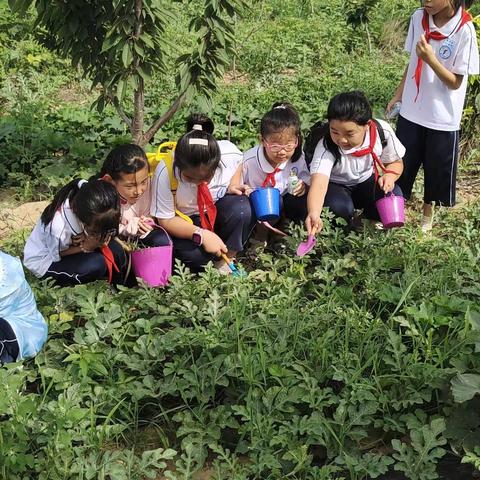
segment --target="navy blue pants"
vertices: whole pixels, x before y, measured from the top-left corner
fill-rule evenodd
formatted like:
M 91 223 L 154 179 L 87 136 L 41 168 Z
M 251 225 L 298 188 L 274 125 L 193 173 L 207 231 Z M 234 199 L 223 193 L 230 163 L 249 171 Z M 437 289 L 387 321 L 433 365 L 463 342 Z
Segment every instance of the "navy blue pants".
M 60 261 L 51 264 L 43 278 L 53 278 L 58 286 L 68 286 L 88 283 L 98 280 L 108 278 L 108 270 L 103 255 L 98 251 L 87 253 L 79 253 L 62 257 Z M 113 270 L 112 283 L 130 286 L 135 283 L 133 275 L 129 275 L 129 278 L 125 279 L 127 273 L 129 262 L 129 256 L 116 240 L 111 240 L 109 245 L 120 272 Z
M 363 214 L 367 219 L 379 220 L 379 215 L 375 203 L 378 199 L 382 198 L 385 194 L 379 187 L 372 175 L 369 179 L 359 184 L 351 186 L 346 186 L 331 182 L 329 183 L 327 192 L 325 197 L 324 206 L 329 208 L 335 216 L 343 218 L 348 222 L 352 220 L 355 209 L 363 209 Z M 395 185 L 393 193 L 398 196 L 402 196 L 402 192 L 398 185 Z
M 166 246 L 170 245 L 170 239 L 167 233 L 162 229 L 154 229 L 144 238 L 138 240 L 138 243 L 144 247 L 153 247 Z
M 230 251 L 241 251 L 248 239 L 255 224 L 256 220 L 248 197 L 244 195 L 227 195 L 216 202 L 217 212 L 214 231 L 223 241 Z M 209 261 L 220 260 L 212 254 L 207 253 L 202 246 L 195 246 L 191 239 L 182 239 L 173 237 L 174 257 L 180 260 L 194 272 L 202 271 Z M 195 225 L 200 226 L 200 218 L 197 214 L 190 217 Z
M 0 365 L 5 363 L 14 362 L 17 360 L 19 353 L 19 348 L 17 340 L 12 328 L 8 322 L 4 319 L 0 317 Z
M 306 218 L 308 213 L 307 204 L 307 194 L 300 196 L 294 196 L 288 193 L 287 193 L 281 197 L 281 203 L 280 208 L 286 218 L 294 222 L 304 222 Z
M 396 133 L 398 138 L 406 148 L 406 153 L 403 159 L 404 169 L 398 183 L 404 193 L 406 198 L 410 198 L 413 186 L 420 167 L 423 166 L 424 174 L 424 203 L 435 203 L 445 206 L 454 206 L 456 199 L 456 180 L 458 157 L 459 131 L 443 131 L 430 129 L 417 124 L 399 116 Z

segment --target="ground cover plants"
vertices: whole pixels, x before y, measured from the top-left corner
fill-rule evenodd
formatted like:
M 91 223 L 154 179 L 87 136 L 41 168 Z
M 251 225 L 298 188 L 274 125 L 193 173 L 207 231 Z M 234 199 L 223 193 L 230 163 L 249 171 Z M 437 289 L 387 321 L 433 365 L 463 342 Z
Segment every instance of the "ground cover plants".
M 50 337 L 37 359 L 0 368 L 0 478 L 7 480 L 112 479 L 194 479 L 198 473 L 217 479 L 367 480 L 393 472 L 413 480 L 435 480 L 446 457 L 464 462 L 465 472 L 480 470 L 480 242 L 480 203 L 474 198 L 456 210 L 440 213 L 438 230 L 430 237 L 419 236 L 415 222 L 395 231 L 350 233 L 327 223 L 314 252 L 299 260 L 293 254 L 305 232 L 292 226 L 291 237 L 248 265 L 248 278 L 224 278 L 211 269 L 195 277 L 179 265 L 168 289 L 112 290 L 102 283 L 63 290 L 30 278 L 41 310 L 49 323 Z M 298 107 L 306 128 L 321 116 L 330 95 L 342 89 L 364 88 L 380 116 L 404 68 L 399 35 L 418 1 L 349 2 L 350 22 L 345 21 L 343 0 L 255 2 L 248 19 L 238 19 L 237 55 L 210 104 L 190 102 L 158 133 L 150 147 L 181 134 L 185 117 L 191 109 L 211 109 L 220 139 L 228 136 L 244 150 L 256 141 L 259 117 L 277 100 L 279 92 Z M 93 174 L 111 146 L 128 139 L 127 129 L 111 109 L 100 114 L 89 107 L 97 96 L 66 62 L 43 48 L 30 18 L 24 19 L 7 14 L 6 2 L 0 1 L 1 46 L 0 183 L 22 199 L 48 197 L 67 179 Z M 461 185 L 476 184 L 478 154 L 477 82 L 471 90 Z M 146 94 L 146 117 L 154 118 L 169 103 L 175 92 L 173 76 L 159 79 Z M 20 256 L 27 230 L 2 239 L 1 249 Z M 190 42 L 169 25 L 165 34 L 181 50 Z M 369 17 L 356 17 L 364 6 Z M 183 8 L 196 8 L 191 1 Z

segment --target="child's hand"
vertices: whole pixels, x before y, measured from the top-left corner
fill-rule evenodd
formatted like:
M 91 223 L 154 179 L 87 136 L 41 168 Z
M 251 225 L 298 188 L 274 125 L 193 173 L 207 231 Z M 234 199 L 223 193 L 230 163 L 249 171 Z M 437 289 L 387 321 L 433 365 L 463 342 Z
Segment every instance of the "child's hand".
M 85 240 L 86 237 L 84 233 L 80 233 L 82 234 L 78 234 L 71 237 L 71 246 L 80 246 L 81 242 Z
M 323 221 L 322 221 L 319 213 L 315 212 L 310 212 L 307 217 L 305 221 L 305 225 L 309 236 L 310 235 L 311 235 L 314 227 L 317 233 L 321 231 L 323 227 Z
M 139 220 L 138 225 L 138 233 L 142 235 L 143 235 L 147 234 L 153 230 L 153 226 L 152 225 L 153 221 L 150 217 L 146 217 L 142 216 Z
M 432 60 L 435 59 L 435 55 L 432 46 L 427 42 L 424 34 L 422 34 L 419 41 L 417 42 L 416 49 L 416 53 L 419 58 L 428 63 L 431 63 Z
M 396 94 L 389 102 L 387 105 L 385 112 L 388 118 L 392 109 L 397 102 L 401 101 L 401 97 L 399 98 Z
M 299 180 L 298 183 L 293 191 L 293 196 L 300 196 L 304 195 L 306 191 L 306 187 L 305 183 L 301 180 Z
M 394 189 L 395 184 L 395 180 L 393 176 L 387 173 L 382 176 L 378 179 L 378 184 L 379 186 L 384 192 L 386 194 L 390 192 Z
M 103 242 L 101 242 L 97 236 L 85 236 L 84 239 L 79 242 L 79 245 L 83 253 L 89 253 L 94 251 L 110 241 L 110 237 L 108 238 Z
M 245 184 L 241 184 L 243 185 L 229 185 L 227 192 L 230 194 L 239 195 L 244 195 L 249 196 L 253 189 L 249 186 Z
M 216 255 L 217 257 L 221 256 L 221 253 L 227 253 L 228 249 L 220 237 L 215 233 L 205 229 L 203 231 L 203 241 L 202 245 L 205 251 L 212 254 Z

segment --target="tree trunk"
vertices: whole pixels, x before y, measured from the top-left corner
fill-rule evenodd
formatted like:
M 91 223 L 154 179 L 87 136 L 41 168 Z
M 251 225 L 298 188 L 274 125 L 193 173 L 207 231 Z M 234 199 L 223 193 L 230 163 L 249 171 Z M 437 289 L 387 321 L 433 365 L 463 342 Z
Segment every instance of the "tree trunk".
M 142 146 L 145 145 L 143 132 L 144 122 L 144 79 L 138 74 L 138 83 L 134 93 L 134 110 L 131 129 L 132 137 L 135 144 Z M 143 0 L 135 0 L 135 15 L 136 19 L 134 35 L 134 41 L 136 41 L 140 36 L 142 32 L 142 16 Z M 137 70 L 140 64 L 139 56 L 136 53 L 134 48 L 132 48 L 132 53 L 134 56 L 134 68 Z

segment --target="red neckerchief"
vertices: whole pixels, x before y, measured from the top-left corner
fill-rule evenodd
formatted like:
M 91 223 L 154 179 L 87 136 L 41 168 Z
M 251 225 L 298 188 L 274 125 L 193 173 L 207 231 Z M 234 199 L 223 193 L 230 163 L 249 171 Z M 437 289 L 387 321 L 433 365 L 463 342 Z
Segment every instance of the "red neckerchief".
M 275 174 L 282 170 L 278 167 L 276 167 L 273 172 L 267 174 L 263 183 L 262 182 L 262 187 L 264 188 L 269 186 L 274 187 L 276 186 L 276 183 Z
M 430 32 L 429 17 L 428 11 L 424 10 L 422 21 L 422 25 L 427 44 L 432 39 L 438 41 L 440 41 L 448 38 L 449 37 L 443 34 L 438 31 Z M 420 83 L 422 72 L 423 64 L 423 60 L 420 58 L 418 58 L 416 69 L 413 77 L 415 81 L 417 89 L 417 93 L 415 98 L 415 102 L 418 98 L 420 87 Z M 468 22 L 472 20 L 471 16 L 462 6 L 462 14 L 460 23 L 456 30 L 452 34 L 457 32 Z
M 108 245 L 103 245 L 100 249 L 103 256 L 107 268 L 108 274 L 108 279 L 109 283 L 112 283 L 113 270 L 114 268 L 117 273 L 120 271 L 117 265 L 116 265 L 113 253 Z
M 377 182 L 379 177 L 379 168 L 385 173 L 391 173 L 397 175 L 397 173 L 391 170 L 387 170 L 375 152 L 374 148 L 376 141 L 377 134 L 377 130 L 376 126 L 374 122 L 370 120 L 368 123 L 369 127 L 370 138 L 370 142 L 369 146 L 350 154 L 356 157 L 361 157 L 369 154 L 372 156 L 374 169 L 375 182 Z
M 217 211 L 211 193 L 206 182 L 201 182 L 197 187 L 197 201 L 198 207 L 201 223 L 202 228 L 207 229 L 213 232 Z

